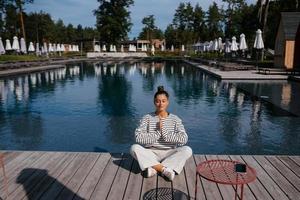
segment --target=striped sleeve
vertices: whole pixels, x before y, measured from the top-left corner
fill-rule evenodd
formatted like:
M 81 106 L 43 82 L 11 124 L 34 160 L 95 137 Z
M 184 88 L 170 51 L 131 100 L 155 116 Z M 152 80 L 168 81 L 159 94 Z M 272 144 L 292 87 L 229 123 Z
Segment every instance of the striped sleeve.
M 135 134 L 136 142 L 143 145 L 152 144 L 156 142 L 159 138 L 160 136 L 156 134 L 153 132 L 149 131 L 150 121 L 150 117 L 149 115 L 145 115 L 141 120 L 139 125 L 137 129 L 136 127 Z
M 182 120 L 177 117 L 175 117 L 175 124 L 174 131 L 167 133 L 163 133 L 165 140 L 166 141 L 171 143 L 175 143 L 179 146 L 182 146 L 186 144 L 188 140 L 188 136 L 182 123 Z

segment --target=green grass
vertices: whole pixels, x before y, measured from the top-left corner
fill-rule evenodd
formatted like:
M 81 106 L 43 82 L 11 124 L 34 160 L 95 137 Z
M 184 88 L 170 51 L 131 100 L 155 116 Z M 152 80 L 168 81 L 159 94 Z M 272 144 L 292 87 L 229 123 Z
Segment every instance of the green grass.
M 34 55 L 1 55 L 0 58 L 0 62 L 18 61 L 31 61 L 40 60 L 41 58 L 42 57 L 38 57 Z
M 39 60 L 44 61 L 42 60 L 47 60 L 48 58 L 44 56 L 28 55 L 0 55 L 0 63 L 10 62 L 27 61 L 35 61 Z M 67 53 L 63 53 L 62 56 L 56 55 L 49 55 L 49 58 L 66 58 L 77 57 L 81 57 L 81 56 L 80 52 L 69 52 Z M 87 56 L 86 55 L 86 53 L 83 53 L 83 57 Z

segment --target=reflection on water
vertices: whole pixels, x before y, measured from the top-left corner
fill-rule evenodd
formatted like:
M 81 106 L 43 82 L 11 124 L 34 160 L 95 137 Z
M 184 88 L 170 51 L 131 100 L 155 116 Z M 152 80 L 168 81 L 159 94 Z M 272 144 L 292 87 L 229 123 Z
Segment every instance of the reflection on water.
M 97 151 L 126 152 L 133 142 L 134 132 L 140 118 L 146 113 L 154 111 L 153 96 L 158 85 L 164 85 L 170 94 L 170 112 L 178 115 L 183 121 L 189 135 L 189 144 L 193 149 L 195 153 L 254 154 L 300 154 L 300 127 L 299 118 L 294 116 L 300 114 L 300 110 L 295 100 L 299 97 L 299 83 L 277 82 L 235 83 L 221 82 L 205 74 L 197 68 L 178 62 L 144 62 L 132 63 L 96 62 L 94 63 L 80 63 L 69 65 L 64 68 L 0 79 L 0 149 L 27 150 L 84 151 Z

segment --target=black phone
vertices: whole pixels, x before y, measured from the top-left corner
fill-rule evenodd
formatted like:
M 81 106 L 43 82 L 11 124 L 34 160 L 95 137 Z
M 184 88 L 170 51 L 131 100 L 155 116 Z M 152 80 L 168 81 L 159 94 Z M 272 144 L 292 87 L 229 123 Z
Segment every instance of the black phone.
M 244 173 L 246 172 L 246 165 L 241 163 L 237 163 L 236 165 L 235 163 L 235 172 Z

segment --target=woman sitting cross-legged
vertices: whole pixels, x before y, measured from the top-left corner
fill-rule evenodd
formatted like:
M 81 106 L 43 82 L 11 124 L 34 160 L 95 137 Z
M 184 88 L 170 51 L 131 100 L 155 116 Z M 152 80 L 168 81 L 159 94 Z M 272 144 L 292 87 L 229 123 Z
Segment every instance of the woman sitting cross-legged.
M 142 118 L 138 127 L 135 131 L 136 142 L 140 144 L 131 145 L 131 154 L 138 162 L 141 170 L 145 171 L 146 177 L 153 177 L 158 172 L 172 182 L 176 174 L 180 174 L 184 166 L 186 161 L 192 154 L 192 149 L 187 146 L 182 146 L 187 143 L 188 137 L 180 118 L 166 111 L 169 104 L 169 94 L 164 90 L 163 86 L 159 86 L 157 91 L 154 96 L 154 103 L 157 110 L 153 113 L 149 113 Z

